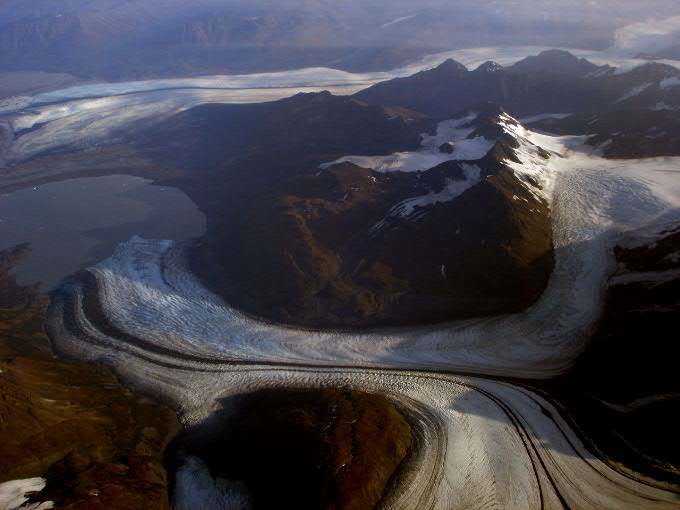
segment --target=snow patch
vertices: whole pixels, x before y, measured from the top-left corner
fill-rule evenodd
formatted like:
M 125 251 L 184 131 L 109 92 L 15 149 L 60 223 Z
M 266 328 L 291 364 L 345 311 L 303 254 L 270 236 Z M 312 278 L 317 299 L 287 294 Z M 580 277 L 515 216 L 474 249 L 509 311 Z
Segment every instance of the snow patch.
M 645 90 L 655 84 L 651 82 L 648 82 L 641 85 L 635 87 L 630 90 L 620 98 L 614 101 L 614 105 L 615 104 L 622 102 L 632 97 L 634 97 L 640 94 Z
M 321 164 L 319 168 L 325 169 L 338 164 L 347 162 L 382 173 L 395 171 L 410 172 L 420 172 L 428 170 L 444 162 L 454 160 L 477 160 L 483 157 L 493 146 L 492 142 L 483 137 L 467 138 L 475 129 L 471 127 L 465 127 L 478 116 L 477 112 L 462 118 L 447 120 L 439 123 L 435 135 L 424 135 L 420 151 L 408 152 L 399 152 L 383 156 L 345 156 L 328 163 Z M 440 152 L 439 147 L 446 142 L 454 145 L 452 154 Z
M 676 111 L 680 109 L 680 108 L 672 105 L 666 104 L 666 103 L 662 101 L 657 103 L 654 106 L 650 107 L 651 110 L 656 111 L 660 111 L 664 110 L 671 111 Z
M 465 191 L 479 182 L 481 170 L 477 165 L 463 164 L 461 166 L 465 175 L 465 180 L 460 180 L 446 179 L 446 184 L 440 193 L 431 192 L 425 195 L 409 199 L 402 202 L 396 206 L 390 211 L 390 215 L 397 215 L 406 218 L 410 217 L 417 208 L 421 208 L 438 203 L 451 201 L 460 195 Z
M 667 78 L 663 80 L 659 83 L 660 88 L 664 89 L 672 87 L 680 86 L 680 76 L 675 76 L 673 77 Z
M 463 163 L 461 166 L 465 176 L 463 180 L 446 179 L 446 183 L 443 189 L 438 192 L 434 192 L 430 191 L 428 194 L 404 200 L 392 207 L 384 217 L 370 229 L 370 233 L 374 234 L 388 224 L 391 219 L 398 218 L 409 220 L 413 219 L 427 207 L 434 204 L 452 201 L 473 186 L 480 182 L 481 169 L 475 165 Z
M 479 112 L 472 112 L 463 117 L 444 120 L 438 124 L 434 135 L 423 135 L 422 144 L 422 148 L 430 150 L 435 150 L 444 143 L 465 139 L 475 130 L 468 125 L 479 117 Z

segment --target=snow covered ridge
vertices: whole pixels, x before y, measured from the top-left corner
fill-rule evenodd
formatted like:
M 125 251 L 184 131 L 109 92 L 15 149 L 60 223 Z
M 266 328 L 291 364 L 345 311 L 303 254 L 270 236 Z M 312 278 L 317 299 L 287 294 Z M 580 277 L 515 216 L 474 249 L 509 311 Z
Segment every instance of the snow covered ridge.
M 415 212 L 415 208 L 455 199 L 465 191 L 480 182 L 480 168 L 472 163 L 485 157 L 503 135 L 509 135 L 516 144 L 514 148 L 507 148 L 515 157 L 501 160 L 527 183 L 527 187 L 536 197 L 550 203 L 555 176 L 547 161 L 550 156 L 560 156 L 565 149 L 554 137 L 533 133 L 505 112 L 490 119 L 480 120 L 487 127 L 495 125 L 501 128 L 496 138 L 490 139 L 478 134 L 480 113 L 473 110 L 460 117 L 439 122 L 434 135 L 423 135 L 420 150 L 411 152 L 399 152 L 384 156 L 345 156 L 328 163 L 321 164 L 319 168 L 326 169 L 341 163 L 350 163 L 382 173 L 399 171 L 404 172 L 426 172 L 447 161 L 460 161 L 466 178 L 462 181 L 449 181 L 443 190 L 406 200 L 394 206 L 387 216 L 409 217 Z
M 518 143 L 518 147 L 511 149 L 517 160 L 505 158 L 503 162 L 528 184 L 527 189 L 538 198 L 550 204 L 552 200 L 559 164 L 550 160 L 556 158 L 564 158 L 570 146 L 585 141 L 586 137 L 557 137 L 536 133 L 528 129 L 506 113 L 502 113 L 498 118 L 498 123 L 503 129 L 504 133 L 508 134 Z

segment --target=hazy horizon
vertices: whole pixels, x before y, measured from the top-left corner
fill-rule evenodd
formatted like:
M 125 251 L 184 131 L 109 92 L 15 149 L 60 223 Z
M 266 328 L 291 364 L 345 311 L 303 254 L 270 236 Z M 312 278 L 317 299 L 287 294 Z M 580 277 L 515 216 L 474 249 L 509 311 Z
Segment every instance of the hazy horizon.
M 9 0 L 0 4 L 0 70 L 65 72 L 81 78 L 120 79 L 272 71 L 305 67 L 323 66 L 352 71 L 379 71 L 393 68 L 429 53 L 465 48 L 524 45 L 549 46 L 599 50 L 613 47 L 630 54 L 659 52 L 659 58 L 678 58 L 680 43 L 680 6 L 668 0 L 644 2 L 601 0 L 531 0 L 504 2 L 492 0 L 474 1 L 410 0 L 384 1 L 286 0 L 282 1 L 158 0 L 67 0 L 57 3 L 46 0 Z

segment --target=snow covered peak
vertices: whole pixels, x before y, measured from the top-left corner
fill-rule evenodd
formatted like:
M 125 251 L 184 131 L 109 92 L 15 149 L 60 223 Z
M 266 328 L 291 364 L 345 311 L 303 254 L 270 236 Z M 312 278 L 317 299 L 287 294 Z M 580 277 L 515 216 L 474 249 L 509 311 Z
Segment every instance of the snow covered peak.
M 476 70 L 476 71 L 481 72 L 495 72 L 500 71 L 504 69 L 504 67 L 497 63 L 493 61 L 486 61 L 486 62 L 480 65 Z
M 557 137 L 535 133 L 527 128 L 505 112 L 498 116 L 498 125 L 502 128 L 504 135 L 503 141 L 510 139 L 512 144 L 509 150 L 509 157 L 501 157 L 501 161 L 507 166 L 513 170 L 515 174 L 529 184 L 529 188 L 536 197 L 549 202 L 551 198 L 556 174 L 555 169 L 551 167 L 550 162 L 553 156 L 562 157 L 565 147 L 563 140 Z

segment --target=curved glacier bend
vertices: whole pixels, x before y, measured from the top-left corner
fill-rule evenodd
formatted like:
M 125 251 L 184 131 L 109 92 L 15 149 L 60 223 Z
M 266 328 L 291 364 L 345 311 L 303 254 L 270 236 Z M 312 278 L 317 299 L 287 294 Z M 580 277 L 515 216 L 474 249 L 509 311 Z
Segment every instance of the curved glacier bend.
M 615 470 L 591 454 L 558 410 L 542 397 L 516 385 L 477 377 L 439 374 L 435 371 L 531 378 L 551 377 L 565 372 L 584 347 L 598 315 L 605 281 L 612 269 L 611 249 L 629 230 L 653 227 L 670 216 L 680 217 L 680 158 L 617 162 L 570 150 L 576 140 L 537 135 L 517 126 L 515 135 L 557 154 L 546 160 L 531 152 L 529 143 L 520 150 L 522 163 L 513 170 L 528 173 L 543 183 L 542 193 L 552 204 L 556 264 L 547 288 L 537 303 L 523 313 L 423 327 L 362 332 L 308 331 L 266 323 L 241 314 L 208 289 L 188 270 L 186 244 L 136 238 L 119 246 L 110 258 L 67 279 L 53 296 L 47 326 L 56 352 L 69 357 L 106 363 L 135 388 L 159 397 L 179 410 L 186 425 L 199 424 L 221 407 L 218 400 L 267 387 L 341 387 L 384 394 L 398 403 L 418 424 L 418 448 L 398 488 L 387 497 L 389 508 L 461 508 L 485 506 L 504 508 L 678 508 L 678 495 L 620 470 Z
M 651 224 L 680 203 L 680 185 L 677 173 L 652 171 L 665 166 L 678 168 L 679 160 L 616 163 L 577 154 L 550 160 L 556 175 L 553 205 L 556 264 L 546 290 L 537 303 L 523 313 L 455 322 L 432 326 L 361 332 L 309 331 L 269 324 L 240 314 L 202 284 L 187 268 L 186 246 L 165 241 L 148 241 L 136 238 L 119 246 L 110 258 L 70 279 L 62 287 L 54 309 L 68 306 L 75 339 L 56 343 L 60 350 L 69 342 L 77 351 L 82 339 L 170 359 L 176 356 L 215 362 L 269 363 L 435 370 L 530 378 L 552 377 L 566 371 L 582 349 L 598 316 L 605 280 L 612 268 L 609 252 L 623 231 Z

